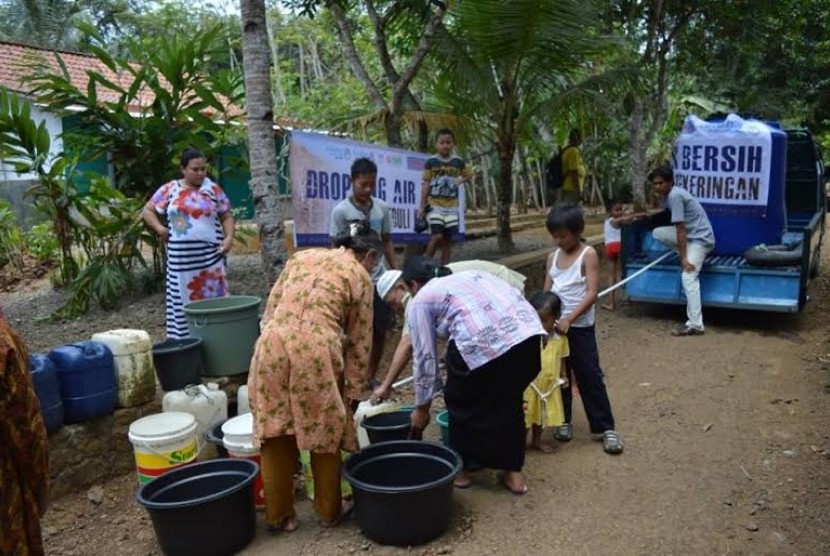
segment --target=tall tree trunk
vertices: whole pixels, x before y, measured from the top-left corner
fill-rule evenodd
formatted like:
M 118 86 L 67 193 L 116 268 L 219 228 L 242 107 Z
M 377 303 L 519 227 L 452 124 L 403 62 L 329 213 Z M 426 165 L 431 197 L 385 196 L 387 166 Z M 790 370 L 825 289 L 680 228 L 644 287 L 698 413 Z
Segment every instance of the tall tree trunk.
M 499 146 L 499 171 L 496 214 L 498 249 L 505 254 L 513 250 L 513 244 L 511 226 L 511 216 L 510 211 L 512 203 L 512 168 L 513 164 L 512 141 L 508 138 L 501 138 Z
M 291 205 L 279 199 L 277 158 L 273 126 L 273 110 L 270 75 L 270 53 L 264 0 L 240 0 L 242 32 L 243 63 L 247 110 L 247 132 L 251 178 L 250 185 L 259 231 L 263 264 L 266 278 L 270 284 L 274 283 L 279 273 L 279 267 L 285 256 L 285 248 L 283 244 L 284 224 Z
M 645 194 L 645 176 L 647 172 L 647 151 L 650 140 L 643 131 L 645 127 L 645 108 L 643 99 L 636 98 L 629 122 L 630 135 L 629 154 L 631 163 L 629 176 L 632 187 L 633 201 L 635 210 L 642 210 L 646 207 Z

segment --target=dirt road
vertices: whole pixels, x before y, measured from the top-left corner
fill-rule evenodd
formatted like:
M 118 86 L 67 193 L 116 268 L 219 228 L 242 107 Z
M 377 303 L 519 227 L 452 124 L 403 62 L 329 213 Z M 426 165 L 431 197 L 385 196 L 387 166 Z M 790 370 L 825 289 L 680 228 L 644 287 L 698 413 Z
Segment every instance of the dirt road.
M 353 520 L 332 531 L 319 528 L 306 501 L 298 503 L 302 527 L 294 534 L 268 534 L 260 527 L 255 542 L 243 553 L 254 556 L 278 553 L 304 555 L 339 554 L 556 554 L 830 554 L 830 352 L 825 315 L 830 311 L 830 260 L 823 261 L 826 274 L 812 286 L 813 302 L 798 316 L 720 311 L 706 311 L 707 331 L 704 337 L 673 338 L 668 331 L 682 321 L 683 309 L 625 305 L 615 313 L 598 312 L 598 337 L 611 400 L 627 450 L 618 458 L 603 454 L 600 443 L 591 440 L 579 402 L 575 414 L 576 439 L 557 445 L 554 454 L 529 453 L 526 470 L 530 492 L 521 498 L 498 488 L 492 471 L 474 473 L 475 488 L 456 492 L 454 518 L 448 534 L 430 545 L 405 550 L 379 546 L 364 540 Z M 46 516 L 49 554 L 77 555 L 118 553 L 123 556 L 159 554 L 149 521 L 133 501 L 133 475 L 104 485 L 104 501 L 99 505 L 88 502 L 86 494 L 64 498 Z

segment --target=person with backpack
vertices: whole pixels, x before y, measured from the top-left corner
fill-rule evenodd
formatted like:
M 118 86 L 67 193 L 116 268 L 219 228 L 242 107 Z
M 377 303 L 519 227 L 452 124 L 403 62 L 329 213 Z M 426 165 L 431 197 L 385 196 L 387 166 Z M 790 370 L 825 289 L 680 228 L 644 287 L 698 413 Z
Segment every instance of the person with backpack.
M 572 129 L 569 135 L 569 143 L 550 160 L 546 168 L 546 178 L 549 190 L 553 193 L 555 205 L 578 205 L 582 195 L 582 187 L 585 175 L 585 168 L 582 162 L 579 147 L 582 141 L 580 130 Z

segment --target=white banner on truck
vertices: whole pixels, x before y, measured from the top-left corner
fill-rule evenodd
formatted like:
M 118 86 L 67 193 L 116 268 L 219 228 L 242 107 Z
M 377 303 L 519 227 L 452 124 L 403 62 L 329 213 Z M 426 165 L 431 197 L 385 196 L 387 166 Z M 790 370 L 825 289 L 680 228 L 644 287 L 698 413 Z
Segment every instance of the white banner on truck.
M 752 211 L 765 212 L 768 201 L 771 171 L 772 149 L 772 137 L 768 125 L 756 120 L 746 120 L 732 113 L 723 121 L 707 122 L 695 116 L 687 116 L 673 152 L 674 184 L 687 190 L 704 205 L 718 205 L 731 208 L 746 207 Z M 715 207 L 707 206 L 707 211 Z
M 289 162 L 295 238 L 295 245 L 330 245 L 329 231 L 330 215 L 335 205 L 351 194 L 350 167 L 356 158 L 370 158 L 379 167 L 375 195 L 389 205 L 392 223 L 392 238 L 394 243 L 425 242 L 430 238 L 427 233 L 417 234 L 413 230 L 420 201 L 423 167 L 428 156 L 420 153 L 369 144 L 307 132 L 291 132 Z M 459 200 L 459 232 L 464 233 L 463 194 Z

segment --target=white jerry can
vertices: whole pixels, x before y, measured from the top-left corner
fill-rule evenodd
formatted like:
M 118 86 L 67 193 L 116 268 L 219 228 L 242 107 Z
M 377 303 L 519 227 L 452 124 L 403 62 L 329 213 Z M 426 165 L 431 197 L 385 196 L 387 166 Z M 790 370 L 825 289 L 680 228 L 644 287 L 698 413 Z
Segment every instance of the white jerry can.
M 147 331 L 132 329 L 115 329 L 95 334 L 90 339 L 104 344 L 110 349 L 113 355 L 118 389 L 118 407 L 131 407 L 151 401 L 155 396 L 156 387 L 152 351 L 152 341 Z
M 197 434 L 199 438 L 203 437 L 205 432 L 211 429 L 217 424 L 227 420 L 228 416 L 226 393 L 220 389 L 217 383 L 210 383 L 206 386 L 202 385 L 187 386 L 182 390 L 171 391 L 165 394 L 162 401 L 162 408 L 163 412 L 179 411 L 191 414 L 196 418 L 197 426 Z

